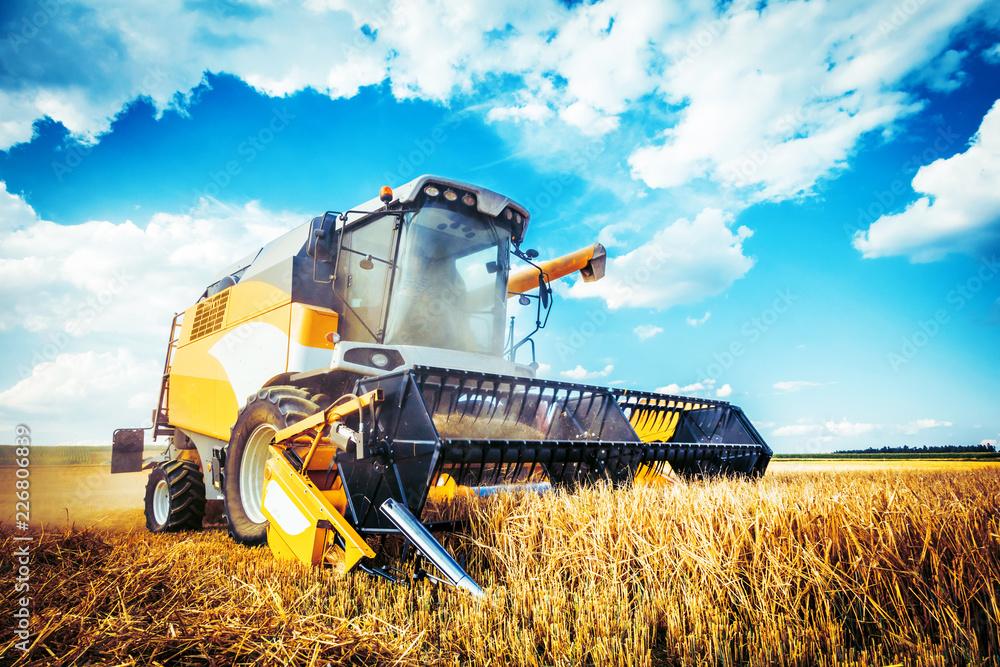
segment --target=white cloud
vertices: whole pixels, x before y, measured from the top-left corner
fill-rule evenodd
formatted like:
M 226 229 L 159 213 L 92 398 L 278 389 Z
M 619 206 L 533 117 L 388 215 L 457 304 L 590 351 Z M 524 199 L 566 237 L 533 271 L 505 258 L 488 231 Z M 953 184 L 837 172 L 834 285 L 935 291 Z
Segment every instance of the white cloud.
M 619 237 L 620 233 L 628 231 L 636 232 L 640 229 L 639 224 L 628 222 L 620 222 L 604 226 L 599 232 L 597 241 L 607 248 L 621 247 L 626 245 L 626 242 Z
M 0 181 L 0 234 L 5 234 L 34 224 L 38 219 L 37 215 L 31 206 L 26 203 L 19 195 L 9 193 L 5 182 Z
M 783 426 L 774 430 L 772 434 L 779 437 L 790 436 L 814 436 L 822 440 L 829 440 L 835 437 L 854 437 L 867 434 L 882 428 L 882 425 L 867 423 L 851 423 L 844 417 L 840 422 L 830 421 L 812 424 L 804 423 Z
M 948 50 L 925 70 L 922 77 L 930 89 L 937 92 L 948 93 L 958 89 L 967 78 L 967 74 L 960 69 L 964 60 L 968 53 L 964 51 Z
M 495 107 L 487 113 L 487 122 L 499 122 L 510 121 L 516 123 L 527 121 L 532 122 L 542 122 L 549 119 L 554 115 L 551 109 L 547 105 L 536 103 L 531 103 L 520 106 Z
M 1000 43 L 996 43 L 991 47 L 983 51 L 982 55 L 985 61 L 991 64 L 1000 64 Z
M 905 255 L 915 262 L 935 261 L 952 252 L 971 252 L 988 240 L 1000 237 L 1000 163 L 1000 99 L 984 117 L 977 133 L 966 151 L 946 159 L 940 159 L 919 169 L 912 182 L 913 190 L 924 195 L 900 213 L 882 216 L 872 224 L 868 230 L 856 232 L 853 244 L 866 258 Z
M 143 229 L 129 220 L 118 224 L 97 220 L 67 227 L 43 220 L 17 195 L 10 195 L 0 181 L 0 320 L 0 331 L 26 330 L 33 333 L 30 350 L 4 346 L 10 363 L 21 379 L 11 386 L 0 388 L 0 424 L 38 416 L 33 424 L 39 445 L 97 440 L 105 444 L 114 428 L 148 423 L 158 387 L 169 324 L 174 313 L 192 304 L 221 268 L 270 241 L 292 225 L 306 221 L 304 216 L 266 211 L 255 202 L 232 208 L 207 199 L 189 215 L 154 214 Z
M 721 398 L 725 398 L 731 396 L 733 392 L 731 385 L 727 383 L 725 384 L 716 391 L 716 397 Z
M 664 331 L 662 328 L 654 325 L 640 325 L 635 327 L 633 331 L 638 337 L 642 341 L 646 340 Z
M 609 364 L 599 371 L 589 371 L 581 365 L 577 365 L 574 369 L 559 373 L 564 377 L 578 381 L 606 377 L 612 373 L 614 369 L 613 365 Z
M 669 62 L 660 86 L 669 103 L 683 105 L 678 124 L 663 131 L 658 141 L 634 152 L 629 160 L 633 176 L 656 188 L 676 187 L 702 177 L 733 188 L 750 188 L 752 199 L 781 199 L 809 193 L 818 180 L 842 168 L 863 135 L 882 128 L 920 108 L 898 91 L 906 74 L 935 57 L 948 41 L 950 29 L 963 21 L 979 0 L 921 5 L 917 12 L 904 13 L 894 3 L 838 2 L 776 2 L 761 10 L 756 3 L 736 2 L 718 19 L 707 21 L 661 45 Z
M 869 434 L 878 431 L 884 433 L 900 433 L 906 435 L 915 435 L 921 431 L 926 429 L 952 426 L 952 422 L 929 419 L 920 419 L 903 424 L 888 425 L 865 423 L 852 423 L 844 418 L 839 423 L 831 420 L 821 423 L 808 423 L 804 422 L 780 427 L 774 430 L 772 434 L 779 437 L 796 436 L 810 436 L 823 441 L 827 441 L 841 437 L 856 437 Z
M 711 312 L 707 311 L 703 317 L 699 318 L 687 317 L 686 322 L 691 326 L 696 327 L 700 326 L 706 322 L 711 316 Z
M 118 224 L 98 220 L 67 226 L 40 219 L 18 196 L 6 194 L 5 186 L 0 192 L 0 297 L 5 305 L 0 314 L 0 330 L 19 328 L 50 335 L 79 337 L 91 331 L 120 333 L 125 322 L 131 331 L 164 335 L 174 312 L 193 303 L 221 268 L 267 243 L 297 223 L 305 222 L 304 216 L 266 211 L 255 201 L 241 207 L 225 206 L 213 200 L 202 200 L 200 207 L 188 215 L 154 214 L 143 229 L 129 220 Z
M 951 421 L 939 421 L 932 419 L 919 419 L 897 427 L 906 435 L 913 435 L 922 430 L 934 428 L 949 427 L 953 425 Z
M 74 354 L 60 354 L 51 361 L 42 362 L 33 368 L 31 374 L 0 394 L 0 408 L 32 415 L 46 416 L 91 411 L 95 396 L 101 396 L 101 404 L 144 408 L 146 412 L 151 411 L 155 399 L 152 394 L 162 368 L 153 360 L 140 361 L 127 349 L 118 349 L 116 353 L 98 353 L 91 351 Z M 136 405 L 132 397 L 145 394 L 149 405 Z
M 775 393 L 789 393 L 801 391 L 803 389 L 809 387 L 822 386 L 825 384 L 833 384 L 831 383 L 821 383 L 805 381 L 782 381 L 780 382 L 774 383 L 773 388 L 779 391 Z
M 386 83 L 398 99 L 420 98 L 453 105 L 473 98 L 489 122 L 521 125 L 556 124 L 585 136 L 611 133 L 629 122 L 661 130 L 655 141 L 631 154 L 632 175 L 652 187 L 668 187 L 705 177 L 732 188 L 748 188 L 751 199 L 779 199 L 808 193 L 818 180 L 844 167 L 863 134 L 888 129 L 893 121 L 919 108 L 901 90 L 908 75 L 930 62 L 937 62 L 942 73 L 956 71 L 956 55 L 938 57 L 954 28 L 966 20 L 980 0 L 920 4 L 917 11 L 905 12 L 895 0 L 793 1 L 766 5 L 736 0 L 719 15 L 716 3 L 665 3 L 654 0 L 604 0 L 567 7 L 556 0 L 493 2 L 489 0 L 316 0 L 287 4 L 200 0 L 183 3 L 183 12 L 170 3 L 81 0 L 75 4 L 56 3 L 40 37 L 0 41 L 0 55 L 17 87 L 0 90 L 0 151 L 32 137 L 32 123 L 47 114 L 78 136 L 91 139 L 106 130 L 125 102 L 147 95 L 159 111 L 183 102 L 207 71 L 232 73 L 269 95 L 282 96 L 310 87 L 335 98 L 355 95 L 364 86 Z M 9 0 L 8 17 L 38 11 L 30 0 Z M 526 132 L 524 143 L 537 153 L 536 135 Z M 670 112 L 648 115 L 649 102 Z
M 735 233 L 728 229 L 733 220 L 732 214 L 707 207 L 692 221 L 682 218 L 658 231 L 651 240 L 625 255 L 613 258 L 608 263 L 604 279 L 593 283 L 576 282 L 562 293 L 571 298 L 601 297 L 610 309 L 625 307 L 652 307 L 662 309 L 677 305 L 696 303 L 708 297 L 721 293 L 748 272 L 756 260 L 744 255 L 742 243 L 754 233 L 743 225 Z
M 605 134 L 617 128 L 619 121 L 618 117 L 605 115 L 582 101 L 578 101 L 561 110 L 560 117 L 568 124 L 578 129 L 586 135 L 600 135 Z
M 654 389 L 654 392 L 672 395 L 697 396 L 703 397 L 715 390 L 717 381 L 711 378 L 683 386 L 675 383 Z M 727 384 L 720 388 L 715 394 L 720 397 L 728 396 L 733 389 Z M 718 392 L 725 392 L 723 395 Z
M 151 412 L 156 400 L 163 360 L 141 359 L 123 347 L 113 352 L 102 353 L 91 351 L 58 354 L 34 367 L 27 376 L 8 389 L 0 392 L 0 422 L 26 422 L 32 427 L 34 443 L 41 445 L 62 444 L 110 444 L 111 434 L 115 428 L 149 426 Z

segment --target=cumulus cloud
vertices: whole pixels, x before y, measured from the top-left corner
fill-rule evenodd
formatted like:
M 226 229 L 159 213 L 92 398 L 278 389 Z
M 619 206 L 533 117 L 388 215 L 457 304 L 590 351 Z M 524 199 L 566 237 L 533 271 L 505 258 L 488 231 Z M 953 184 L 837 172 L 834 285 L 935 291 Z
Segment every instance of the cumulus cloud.
M 521 106 L 515 106 L 497 107 L 490 110 L 487 114 L 487 122 L 497 122 L 510 121 L 516 123 L 525 121 L 538 122 L 542 122 L 550 118 L 554 115 L 551 109 L 547 105 L 536 103 L 531 103 Z
M 674 383 L 654 389 L 654 392 L 663 394 L 676 395 L 695 397 L 705 397 L 710 396 L 714 391 L 716 398 L 725 398 L 731 396 L 733 392 L 731 385 L 727 383 L 717 388 L 717 380 L 709 378 L 702 381 L 682 386 L 678 384 Z
M 0 408 L 21 412 L 27 415 L 54 415 L 69 411 L 86 412 L 90 410 L 95 396 L 100 396 L 106 404 L 151 409 L 155 399 L 152 392 L 156 387 L 157 377 L 162 369 L 152 360 L 139 360 L 128 350 L 120 349 L 113 353 L 98 353 L 91 351 L 73 354 L 60 354 L 52 360 L 38 364 L 27 377 L 0 393 Z M 148 399 L 148 406 L 135 399 Z
M 655 234 L 651 240 L 627 254 L 613 258 L 608 263 L 604 280 L 588 283 L 578 281 L 562 292 L 570 298 L 604 298 L 609 309 L 625 307 L 649 307 L 664 309 L 672 306 L 695 303 L 722 292 L 747 273 L 756 261 L 743 254 L 743 242 L 754 233 L 743 225 L 733 232 L 729 227 L 733 220 L 732 214 L 706 207 L 693 221 L 683 218 L 669 224 Z
M 820 423 L 810 423 L 804 422 L 780 427 L 774 430 L 772 434 L 779 437 L 792 436 L 811 436 L 819 440 L 826 441 L 841 437 L 857 437 L 875 432 L 888 433 L 899 433 L 905 435 L 914 435 L 926 429 L 951 426 L 952 422 L 929 419 L 921 419 L 902 424 L 891 424 L 853 423 L 844 418 L 839 423 L 831 420 Z
M 646 340 L 664 331 L 663 328 L 653 325 L 640 325 L 635 327 L 633 331 L 638 337 L 642 341 Z
M 112 431 L 116 428 L 149 425 L 163 360 L 140 359 L 127 349 L 120 348 L 113 352 L 101 353 L 92 351 L 59 354 L 35 366 L 26 377 L 0 393 L 0 422 L 26 422 L 31 425 L 35 444 L 109 444 Z
M 811 424 L 805 423 L 783 426 L 776 429 L 771 433 L 775 436 L 813 436 L 824 441 L 837 437 L 849 437 L 865 435 L 883 427 L 881 425 L 868 423 L 857 423 L 849 422 L 845 417 L 840 422 L 830 421 Z
M 148 423 L 159 382 L 168 327 L 174 313 L 192 304 L 221 268 L 270 241 L 291 226 L 305 222 L 305 216 L 267 211 L 254 202 L 237 208 L 206 199 L 189 215 L 154 214 L 146 223 L 95 221 L 65 227 L 42 219 L 18 195 L 9 193 L 0 181 L 0 320 L 0 329 L 10 336 L 19 330 L 30 332 L 31 348 L 10 350 L 9 358 L 20 379 L 9 387 L 0 387 L 0 424 L 38 416 L 33 426 L 38 444 L 105 443 L 114 428 Z
M 1000 99 L 986 115 L 966 151 L 946 159 L 940 159 L 919 169 L 912 182 L 913 190 L 924 195 L 901 212 L 880 217 L 868 230 L 855 233 L 853 244 L 867 258 L 903 255 L 915 262 L 936 261 L 953 252 L 971 252 L 989 240 L 996 240 L 1000 234 L 1000 160 Z
M 607 377 L 613 372 L 614 368 L 613 364 L 609 364 L 599 371 L 590 371 L 586 369 L 581 365 L 578 365 L 573 369 L 566 371 L 561 371 L 561 375 L 566 378 L 577 381 L 587 380 L 591 379 Z
M 955 86 L 962 57 L 957 53 L 940 56 L 951 30 L 963 22 L 982 0 L 928 3 L 907 14 L 894 1 L 836 0 L 760 4 L 744 0 L 728 3 L 665 3 L 654 0 L 605 0 L 568 6 L 556 0 L 493 2 L 486 0 L 312 0 L 290 4 L 189 1 L 179 8 L 167 3 L 81 0 L 70 4 L 9 0 L 0 21 L 0 59 L 7 65 L 0 75 L 0 151 L 32 137 L 32 122 L 47 115 L 87 140 L 102 133 L 127 101 L 146 96 L 159 110 L 182 105 L 206 72 L 230 72 L 269 95 L 284 96 L 309 87 L 335 98 L 352 96 L 365 86 L 385 84 L 398 99 L 418 98 L 446 103 L 476 99 L 489 122 L 528 125 L 558 123 L 585 136 L 612 133 L 638 116 L 646 125 L 649 101 L 671 112 L 651 120 L 659 135 L 630 156 L 631 174 L 651 187 L 670 187 L 704 177 L 732 188 L 748 188 L 752 199 L 779 199 L 807 194 L 818 180 L 842 168 L 863 135 L 881 129 L 918 108 L 902 90 L 904 79 L 915 70 L 934 61 L 940 86 Z M 38 26 L 29 19 L 43 6 L 53 8 Z
M 636 150 L 629 159 L 633 176 L 656 188 L 675 187 L 703 177 L 733 188 L 749 188 L 753 200 L 781 199 L 810 193 L 818 180 L 844 167 L 861 137 L 921 108 L 897 89 L 908 72 L 934 58 L 946 44 L 950 28 L 963 20 L 979 0 L 922 5 L 918 11 L 894 16 L 902 10 L 890 3 L 844 2 L 801 2 L 773 3 L 763 9 L 751 2 L 734 2 L 720 17 L 708 20 L 663 46 L 668 60 L 661 87 L 669 102 L 683 106 L 678 123 L 664 130 L 656 142 Z
M 996 43 L 989 48 L 984 50 L 982 54 L 984 59 L 987 62 L 993 64 L 1000 64 L 1000 43 Z
M 949 427 L 953 425 L 951 421 L 940 421 L 932 419 L 919 419 L 900 426 L 900 430 L 907 435 L 913 435 L 922 430 L 934 428 Z
M 958 51 L 951 49 L 946 52 L 925 70 L 923 78 L 929 88 L 937 92 L 948 93 L 958 89 L 967 78 L 967 74 L 961 70 L 962 63 L 969 52 L 963 51 Z
M 92 221 L 66 227 L 40 218 L 19 196 L 7 194 L 5 186 L 0 191 L 0 295 L 6 307 L 0 312 L 0 331 L 21 328 L 37 333 L 66 334 L 77 337 L 93 332 L 120 332 L 124 321 L 134 330 L 163 335 L 174 312 L 194 302 L 219 269 L 265 244 L 293 226 L 305 222 L 304 216 L 266 211 L 255 201 L 238 208 L 203 199 L 200 206 L 188 215 L 156 214 L 142 227 L 132 222 Z
M 706 322 L 711 316 L 711 312 L 707 311 L 703 317 L 699 318 L 687 317 L 686 322 L 691 326 L 696 327 L 700 326 Z

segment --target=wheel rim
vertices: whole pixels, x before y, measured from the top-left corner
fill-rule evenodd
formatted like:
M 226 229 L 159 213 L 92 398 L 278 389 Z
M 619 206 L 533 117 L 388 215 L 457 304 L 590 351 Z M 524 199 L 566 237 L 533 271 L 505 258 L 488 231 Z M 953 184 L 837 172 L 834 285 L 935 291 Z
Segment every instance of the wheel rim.
M 240 466 L 240 495 L 243 508 L 248 518 L 255 523 L 265 523 L 266 519 L 261 510 L 264 484 L 264 471 L 269 454 L 269 448 L 277 431 L 271 424 L 262 424 L 255 429 L 248 440 L 244 449 L 243 459 Z
M 153 495 L 153 512 L 155 520 L 159 525 L 166 525 L 168 521 L 170 508 L 170 501 L 169 486 L 166 480 L 160 480 L 155 487 Z

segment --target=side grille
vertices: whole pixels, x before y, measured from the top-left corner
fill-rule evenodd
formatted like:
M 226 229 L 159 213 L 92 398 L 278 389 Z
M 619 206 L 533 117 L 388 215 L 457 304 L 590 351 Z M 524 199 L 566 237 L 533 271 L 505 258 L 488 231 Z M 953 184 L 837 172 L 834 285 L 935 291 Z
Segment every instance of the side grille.
M 194 341 L 222 329 L 224 323 L 230 290 L 225 290 L 217 295 L 198 304 L 196 311 L 191 333 L 190 340 Z

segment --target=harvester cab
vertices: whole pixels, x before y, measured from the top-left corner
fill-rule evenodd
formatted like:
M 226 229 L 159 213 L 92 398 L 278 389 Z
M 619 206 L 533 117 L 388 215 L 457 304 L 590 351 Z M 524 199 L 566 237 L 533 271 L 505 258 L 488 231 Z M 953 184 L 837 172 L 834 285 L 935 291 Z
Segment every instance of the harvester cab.
M 721 402 L 536 379 L 532 335 L 545 325 L 552 304 L 549 281 L 578 272 L 585 282 L 604 277 L 605 251 L 598 243 L 553 260 L 539 261 L 537 251 L 521 249 L 529 221 L 528 211 L 507 197 L 480 187 L 434 176 L 423 176 L 350 210 L 325 212 L 221 272 L 192 307 L 174 317 L 152 435 L 171 437 L 165 453 L 146 464 L 153 467 L 146 492 L 146 523 L 151 532 L 200 527 L 207 501 L 222 500 L 230 535 L 247 545 L 267 543 L 277 556 L 318 564 L 336 559 L 391 579 L 396 576 L 373 566 L 368 537 L 401 533 L 450 582 L 474 593 L 480 591 L 419 520 L 429 495 L 488 494 L 507 486 L 573 486 L 605 480 L 618 484 L 659 481 L 668 466 L 680 475 L 763 474 L 772 453 L 740 408 Z M 115 471 L 137 470 L 136 430 L 120 429 L 114 436 Z M 506 309 L 509 298 L 536 305 L 534 331 L 517 341 Z M 532 363 L 517 363 L 518 351 L 529 344 Z

